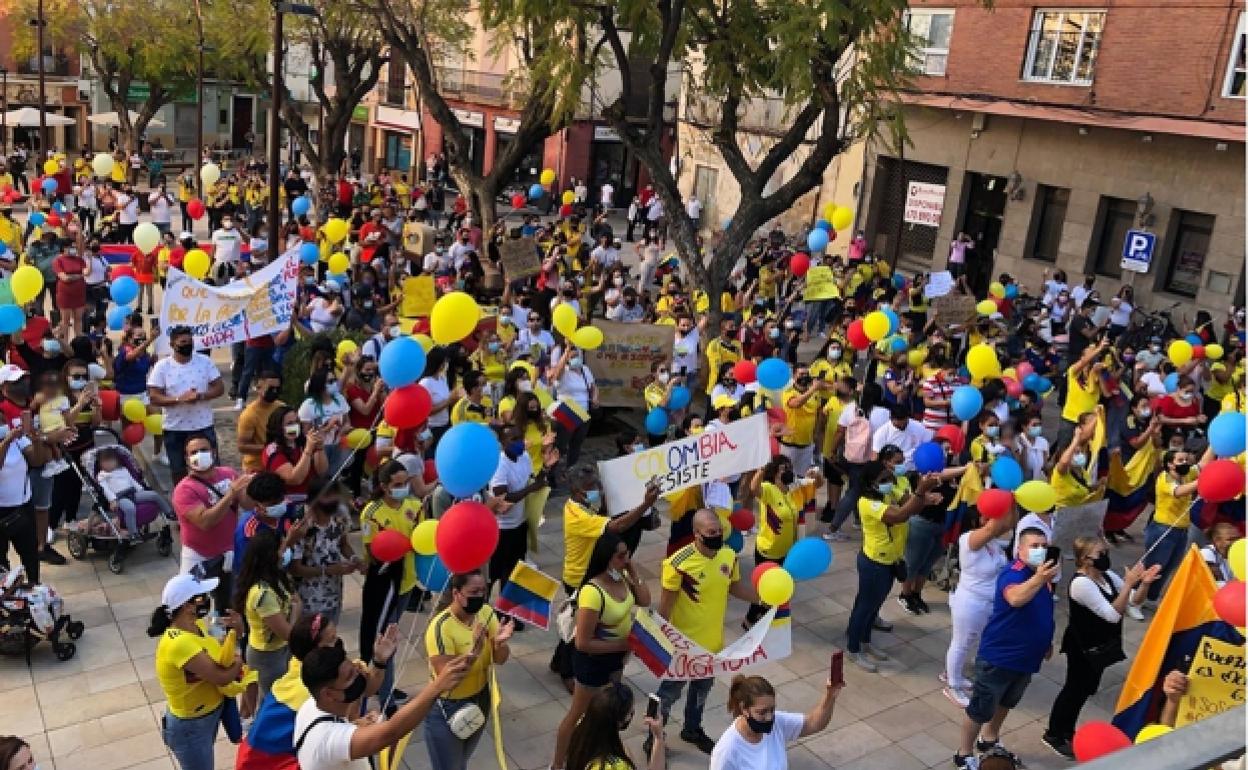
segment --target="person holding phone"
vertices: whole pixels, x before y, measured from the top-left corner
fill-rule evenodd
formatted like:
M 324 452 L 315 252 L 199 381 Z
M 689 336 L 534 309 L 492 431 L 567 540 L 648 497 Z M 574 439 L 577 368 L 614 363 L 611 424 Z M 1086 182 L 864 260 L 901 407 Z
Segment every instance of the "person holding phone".
M 643 764 L 636 764 L 629 755 L 621 739 L 621 734 L 631 723 L 634 711 L 634 695 L 628 684 L 614 683 L 595 692 L 586 709 L 583 717 L 576 726 L 570 740 L 566 770 L 663 770 L 666 766 L 663 726 L 658 715 L 658 697 L 651 694 L 644 721 L 652 744 Z
M 786 747 L 787 743 L 821 732 L 829 724 L 837 697 L 845 684 L 830 676 L 820 701 L 806 714 L 776 710 L 776 691 L 769 681 L 759 676 L 736 675 L 730 686 L 727 707 L 734 719 L 717 741 L 711 754 L 709 770 L 754 770 L 761 767 L 770 770 L 788 770 Z

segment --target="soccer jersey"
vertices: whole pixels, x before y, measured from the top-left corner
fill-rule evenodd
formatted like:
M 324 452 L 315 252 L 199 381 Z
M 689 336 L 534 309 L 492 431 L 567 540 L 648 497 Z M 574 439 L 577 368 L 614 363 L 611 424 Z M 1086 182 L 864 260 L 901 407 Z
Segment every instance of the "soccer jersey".
M 677 598 L 671 612 L 670 622 L 686 635 L 710 652 L 719 652 L 723 647 L 723 625 L 726 612 L 729 587 L 740 577 L 739 566 L 735 552 L 726 545 L 710 558 L 703 555 L 693 543 L 675 552 L 662 563 L 661 582 L 663 589 L 677 592 Z
M 759 527 L 756 544 L 759 554 L 774 559 L 781 559 L 786 555 L 796 540 L 800 514 L 807 502 L 814 499 L 817 489 L 816 484 L 794 484 L 786 493 L 773 483 L 763 482 L 759 497 Z

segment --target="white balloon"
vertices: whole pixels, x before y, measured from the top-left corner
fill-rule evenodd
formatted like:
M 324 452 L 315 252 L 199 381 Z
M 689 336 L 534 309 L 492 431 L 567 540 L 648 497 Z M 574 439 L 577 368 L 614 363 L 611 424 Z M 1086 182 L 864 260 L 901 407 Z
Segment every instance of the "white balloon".
M 200 170 L 200 177 L 201 181 L 206 187 L 214 184 L 220 179 L 221 171 L 218 165 L 210 162 L 202 166 Z
M 135 229 L 133 235 L 133 242 L 142 252 L 146 254 L 151 252 L 159 246 L 161 237 L 158 229 L 153 223 L 141 223 Z
M 92 161 L 92 168 L 96 176 L 107 177 L 111 175 L 114 164 L 114 160 L 110 154 L 101 152 L 96 154 Z

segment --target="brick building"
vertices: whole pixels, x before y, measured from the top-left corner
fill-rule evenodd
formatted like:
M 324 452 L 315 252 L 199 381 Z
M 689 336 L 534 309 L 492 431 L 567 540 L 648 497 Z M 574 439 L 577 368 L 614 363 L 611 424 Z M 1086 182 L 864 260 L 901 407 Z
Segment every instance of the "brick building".
M 1200 306 L 1220 316 L 1231 303 L 1243 303 L 1245 248 L 1245 14 L 1237 2 L 1159 4 L 1151 0 L 1075 1 L 1053 6 L 998 0 L 991 11 L 973 0 L 914 0 L 904 22 L 921 43 L 912 90 L 903 95 L 906 126 L 912 141 L 899 156 L 876 142 L 869 148 L 864 183 L 865 228 L 873 247 L 908 271 L 943 269 L 952 238 L 964 231 L 976 241 L 967 269 L 981 291 L 994 276 L 1006 271 L 1036 290 L 1045 269 L 1065 268 L 1072 283 L 1091 274 L 1104 297 L 1131 282 L 1139 305 L 1156 310 L 1180 302 L 1188 312 Z M 1121 267 L 1130 230 L 1152 234 L 1154 246 L 1146 273 Z

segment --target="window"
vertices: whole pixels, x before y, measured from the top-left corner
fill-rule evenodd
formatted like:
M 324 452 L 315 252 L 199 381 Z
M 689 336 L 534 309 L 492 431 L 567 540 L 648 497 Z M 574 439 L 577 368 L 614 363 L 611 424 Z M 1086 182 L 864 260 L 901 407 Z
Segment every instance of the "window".
M 914 10 L 906 13 L 904 18 L 906 29 L 910 34 L 917 49 L 913 58 L 912 67 L 916 74 L 939 76 L 945 75 L 954 16 L 954 12 L 950 10 Z
M 1037 205 L 1036 222 L 1031 247 L 1030 258 L 1052 263 L 1057 261 L 1061 237 L 1069 199 L 1070 189 L 1040 185 L 1037 192 Z
M 1039 10 L 1034 15 L 1023 75 L 1024 80 L 1062 84 L 1091 85 L 1093 78 L 1093 72 L 1105 18 L 1104 11 L 1069 11 Z
M 701 204 L 701 212 L 700 221 L 709 223 L 714 213 L 718 172 L 715 168 L 698 164 L 695 170 L 694 192 Z
M 1248 62 L 1246 62 L 1246 49 L 1248 42 L 1248 29 L 1246 29 L 1245 14 L 1241 11 L 1235 36 L 1231 49 L 1231 56 L 1226 75 L 1223 91 L 1223 96 L 1231 98 L 1246 98 L 1246 80 L 1248 80 Z
M 387 79 L 385 94 L 385 101 L 390 104 L 405 105 L 405 97 L 406 85 L 405 81 L 406 69 L 406 63 L 400 58 L 391 59 L 388 66 Z
M 1098 274 L 1117 279 L 1121 277 L 1121 259 L 1127 232 L 1134 226 L 1137 212 L 1137 202 L 1132 200 L 1102 197 L 1096 228 L 1100 235 L 1092 240 L 1096 250 L 1094 254 L 1093 271 Z
M 1175 215 L 1175 231 L 1167 267 L 1164 290 L 1190 298 L 1195 298 L 1200 287 L 1204 264 L 1212 234 L 1215 218 L 1206 214 L 1179 210 Z

